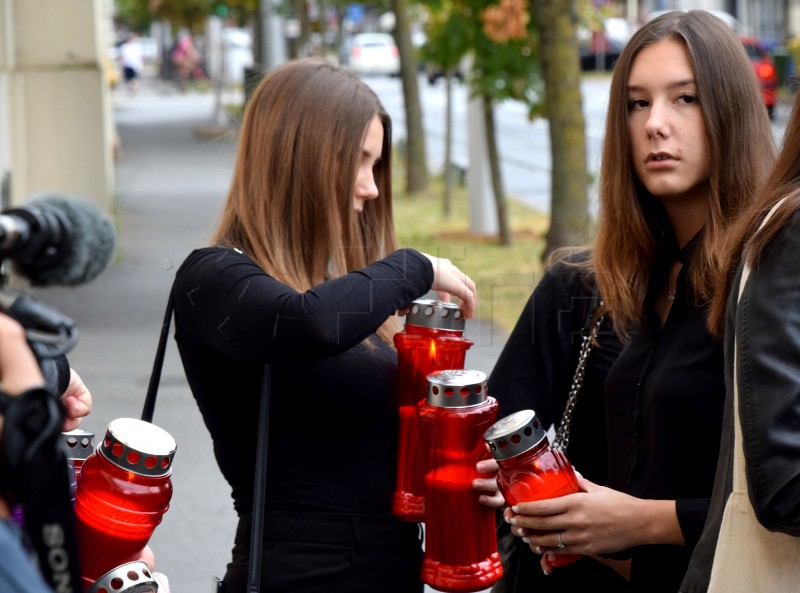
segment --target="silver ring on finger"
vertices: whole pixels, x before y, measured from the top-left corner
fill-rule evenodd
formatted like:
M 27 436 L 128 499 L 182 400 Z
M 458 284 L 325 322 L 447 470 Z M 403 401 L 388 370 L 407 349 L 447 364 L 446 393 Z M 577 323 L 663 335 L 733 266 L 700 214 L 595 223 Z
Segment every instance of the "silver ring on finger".
M 562 549 L 566 547 L 566 546 L 562 539 L 562 532 L 558 532 L 557 537 L 558 544 L 557 545 L 558 549 Z

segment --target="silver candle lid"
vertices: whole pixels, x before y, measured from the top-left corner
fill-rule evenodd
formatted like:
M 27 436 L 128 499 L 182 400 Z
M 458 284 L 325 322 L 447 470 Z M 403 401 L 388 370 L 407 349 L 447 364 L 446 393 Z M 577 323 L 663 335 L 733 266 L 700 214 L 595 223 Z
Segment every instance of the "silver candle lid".
M 476 370 L 440 370 L 427 375 L 427 396 L 426 400 L 429 405 L 448 408 L 463 408 L 483 404 L 487 399 L 486 374 Z
M 463 332 L 465 327 L 465 319 L 463 311 L 458 304 L 429 299 L 416 299 L 412 304 L 406 316 L 405 324 L 434 329 L 456 331 Z
M 119 418 L 110 422 L 104 440 L 98 448 L 99 452 L 110 461 L 121 468 L 139 475 L 155 477 L 169 475 L 171 471 L 173 458 L 176 450 L 176 443 L 172 436 L 164 430 L 153 424 L 141 420 L 129 418 Z
M 96 580 L 86 593 L 157 593 L 159 588 L 157 582 L 145 562 L 133 561 L 119 566 L 111 570 Z
M 61 432 L 62 447 L 68 459 L 73 460 L 85 460 L 93 451 L 93 442 L 95 434 L 89 431 L 80 428 L 67 432 Z
M 521 454 L 537 446 L 542 440 L 547 438 L 545 430 L 536 416 L 534 410 L 523 410 L 500 419 L 484 433 L 484 438 L 495 460 L 505 460 Z

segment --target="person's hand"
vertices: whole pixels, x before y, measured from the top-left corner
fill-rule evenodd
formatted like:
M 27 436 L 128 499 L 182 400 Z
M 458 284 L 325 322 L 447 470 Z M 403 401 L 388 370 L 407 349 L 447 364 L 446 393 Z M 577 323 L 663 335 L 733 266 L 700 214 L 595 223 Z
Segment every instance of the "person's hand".
M 630 576 L 631 560 L 618 560 L 596 555 L 591 555 L 592 559 L 613 569 L 626 580 L 630 582 Z M 545 575 L 550 575 L 557 566 L 552 563 L 555 556 L 552 552 L 548 552 L 542 555 L 540 562 L 541 569 Z
M 432 263 L 434 274 L 434 279 L 431 289 L 437 292 L 440 300 L 449 302 L 451 295 L 460 299 L 466 318 L 473 318 L 477 305 L 477 289 L 475 283 L 463 272 L 458 269 L 450 260 L 436 257 L 423 253 Z
M 159 593 L 170 593 L 169 582 L 165 574 L 155 571 L 155 557 L 153 551 L 149 546 L 145 546 L 139 554 L 134 560 L 143 562 L 147 564 L 153 577 L 156 581 L 159 587 L 158 589 Z
M 9 395 L 16 396 L 30 388 L 43 385 L 44 379 L 36 359 L 27 342 L 24 329 L 19 323 L 4 314 L 0 313 L 0 390 Z M 9 513 L 9 507 L 6 501 L 0 498 L 0 517 L 6 517 Z M 4 419 L 0 414 L 0 433 L 1 435 Z
M 497 486 L 497 475 L 498 467 L 497 462 L 493 459 L 480 460 L 476 465 L 476 468 L 479 473 L 492 475 L 486 478 L 477 478 L 473 480 L 472 485 L 473 489 L 480 493 L 479 500 L 480 503 L 491 508 L 500 508 L 505 505 L 505 501 Z
M 170 593 L 170 587 L 169 582 L 165 574 L 158 572 L 153 572 L 152 574 L 158 585 L 158 593 Z
M 155 557 L 153 552 L 149 545 L 146 545 L 132 561 L 138 561 L 143 562 L 147 564 L 152 573 L 155 569 Z
M 44 379 L 36 359 L 27 342 L 24 329 L 19 323 L 4 314 L 0 313 L 0 389 L 10 395 L 17 395 L 30 388 L 43 385 Z
M 512 533 L 522 537 L 536 554 L 578 554 L 593 555 L 624 550 L 637 545 L 659 543 L 683 545 L 683 539 L 675 511 L 675 501 L 639 499 L 612 489 L 599 486 L 577 475 L 578 482 L 583 492 L 540 501 L 521 503 L 505 511 L 504 516 L 512 526 Z
M 64 422 L 62 428 L 65 433 L 78 428 L 83 418 L 87 416 L 92 410 L 92 398 L 91 394 L 77 373 L 72 369 L 70 369 L 70 381 L 66 391 L 62 394 L 61 398 L 66 410 Z

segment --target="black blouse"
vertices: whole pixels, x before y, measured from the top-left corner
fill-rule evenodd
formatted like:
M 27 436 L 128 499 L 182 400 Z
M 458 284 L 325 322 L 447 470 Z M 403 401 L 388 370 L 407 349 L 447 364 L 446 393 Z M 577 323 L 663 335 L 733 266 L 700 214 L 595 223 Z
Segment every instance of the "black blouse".
M 545 426 L 558 425 L 567 401 L 583 337 L 587 332 L 598 303 L 593 281 L 580 266 L 570 265 L 585 260 L 586 254 L 573 255 L 571 262 L 558 262 L 546 272 L 536 287 L 506 343 L 489 379 L 489 393 L 499 401 L 501 417 L 523 409 L 533 409 Z M 622 347 L 610 323 L 606 320 L 601 327 L 596 344 L 589 356 L 583 382 L 574 410 L 567 454 L 571 462 L 588 480 L 607 485 L 608 479 L 604 386 L 606 376 Z M 511 535 L 508 524 L 500 518 L 498 524 L 498 535 L 505 572 L 501 589 L 509 593 L 588 591 L 612 591 L 622 593 L 628 590 L 627 583 L 612 569 L 588 557 L 558 569 L 549 576 L 543 574 L 538 557 L 518 537 Z
M 722 342 L 709 334 L 706 325 L 706 310 L 693 301 L 686 271 L 699 241 L 699 235 L 678 252 L 673 235 L 669 235 L 661 244 L 646 304 L 644 321 L 633 332 L 607 377 L 606 390 L 610 487 L 640 498 L 676 500 L 677 517 L 687 546 L 655 545 L 639 547 L 631 551 L 633 590 L 649 593 L 677 591 L 706 518 L 719 450 L 723 406 L 725 393 Z M 672 263 L 676 257 L 684 264 L 678 277 L 675 298 L 664 325 L 652 304 L 665 285 Z
M 426 293 L 433 281 L 433 268 L 424 256 L 412 250 L 400 250 L 369 266 L 300 293 L 266 274 L 252 259 L 233 250 L 219 247 L 194 250 L 178 271 L 175 288 L 176 339 L 189 384 L 213 440 L 217 463 L 231 487 L 235 508 L 240 515 L 251 513 L 259 396 L 263 363 L 273 363 L 267 504 L 269 509 L 391 515 L 397 452 L 397 412 L 394 389 L 398 355 L 373 335 L 389 316 Z

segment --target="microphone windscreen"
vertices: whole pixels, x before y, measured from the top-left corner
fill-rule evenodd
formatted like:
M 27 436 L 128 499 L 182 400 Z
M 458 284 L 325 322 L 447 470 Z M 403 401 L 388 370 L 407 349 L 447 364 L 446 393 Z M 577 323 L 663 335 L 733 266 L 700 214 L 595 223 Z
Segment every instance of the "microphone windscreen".
M 115 242 L 115 236 L 112 223 L 95 205 L 87 201 L 70 198 L 57 194 L 39 194 L 28 200 L 25 205 L 51 207 L 60 211 L 72 226 L 72 235 L 65 249 L 64 259 L 59 264 L 47 269 L 39 269 L 22 267 L 19 272 L 28 277 L 33 286 L 70 285 L 77 285 L 89 282 L 98 276 L 107 266 L 113 257 Z

